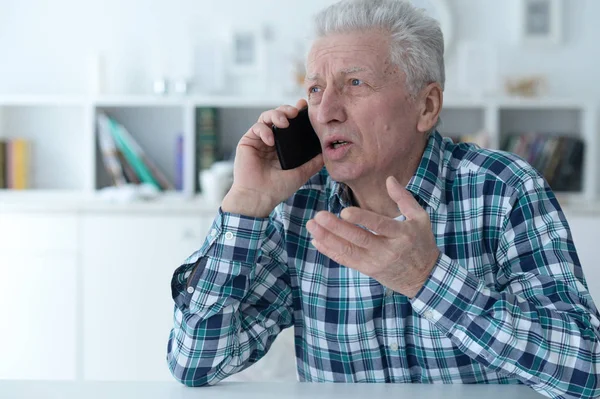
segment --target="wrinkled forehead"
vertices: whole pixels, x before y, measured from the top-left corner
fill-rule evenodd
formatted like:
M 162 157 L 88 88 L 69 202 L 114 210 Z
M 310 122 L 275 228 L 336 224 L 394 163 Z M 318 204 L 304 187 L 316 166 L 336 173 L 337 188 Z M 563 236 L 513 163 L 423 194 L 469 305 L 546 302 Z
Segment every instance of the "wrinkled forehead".
M 391 65 L 389 40 L 379 35 L 338 34 L 324 37 L 316 40 L 307 56 L 307 80 L 314 80 L 327 75 L 370 74 L 375 76 L 385 74 L 389 69 Z
M 353 52 L 358 56 L 366 56 L 389 57 L 391 46 L 391 37 L 386 33 L 379 31 L 368 31 L 364 32 L 356 31 L 358 32 L 337 33 L 318 38 L 313 42 L 308 55 L 308 60 L 318 58 L 330 54 L 336 54 L 350 56 Z

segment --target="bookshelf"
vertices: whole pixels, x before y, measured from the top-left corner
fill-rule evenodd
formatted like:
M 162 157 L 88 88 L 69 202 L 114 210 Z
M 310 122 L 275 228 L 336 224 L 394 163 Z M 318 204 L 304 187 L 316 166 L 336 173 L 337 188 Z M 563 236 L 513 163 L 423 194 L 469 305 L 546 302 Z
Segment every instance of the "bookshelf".
M 205 96 L 184 96 L 186 97 L 121 96 L 86 97 L 82 96 L 0 96 L 0 139 L 25 138 L 32 143 L 32 163 L 31 188 L 23 194 L 42 199 L 47 195 L 71 197 L 75 195 L 92 198 L 104 187 L 110 185 L 110 179 L 104 168 L 97 143 L 96 116 L 101 112 L 107 113 L 124 125 L 173 184 L 176 178 L 176 142 L 178 134 L 183 137 L 182 190 L 168 194 L 186 198 L 196 197 L 197 192 L 196 139 L 198 109 L 209 107 L 217 109 L 218 143 L 218 155 L 233 153 L 238 140 L 255 121 L 262 111 L 283 104 L 295 104 L 298 99 L 285 97 Z M 500 148 L 507 135 L 541 133 L 568 135 L 580 138 L 585 147 L 581 190 L 565 193 L 566 197 L 591 201 L 597 200 L 600 175 L 598 161 L 598 104 L 581 100 L 554 98 L 532 99 L 508 98 L 489 98 L 475 99 L 455 97 L 446 93 L 440 132 L 447 136 L 467 135 L 483 140 L 488 148 Z M 12 190 L 0 190 L 0 198 Z

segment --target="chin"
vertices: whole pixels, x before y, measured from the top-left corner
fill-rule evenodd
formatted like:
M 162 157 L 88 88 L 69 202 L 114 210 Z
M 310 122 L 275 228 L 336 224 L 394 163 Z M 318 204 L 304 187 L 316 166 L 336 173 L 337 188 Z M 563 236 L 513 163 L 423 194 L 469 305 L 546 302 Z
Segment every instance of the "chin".
M 362 170 L 356 163 L 352 163 L 326 162 L 325 166 L 331 178 L 335 181 L 348 184 L 346 183 L 356 180 L 360 178 L 362 174 Z

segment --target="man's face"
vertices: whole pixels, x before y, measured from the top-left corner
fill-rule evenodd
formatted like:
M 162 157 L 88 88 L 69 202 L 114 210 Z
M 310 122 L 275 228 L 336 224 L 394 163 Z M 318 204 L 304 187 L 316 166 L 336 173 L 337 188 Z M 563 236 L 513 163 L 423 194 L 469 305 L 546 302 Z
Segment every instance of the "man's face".
M 306 87 L 308 92 L 310 120 L 322 143 L 325 166 L 333 179 L 349 184 L 375 178 L 379 179 L 392 175 L 398 176 L 404 173 L 402 169 L 411 164 L 422 155 L 424 134 L 417 132 L 418 108 L 410 99 L 405 86 L 405 75 L 390 60 L 390 40 L 387 34 L 376 31 L 360 33 L 338 34 L 319 39 L 314 43 L 308 57 Z

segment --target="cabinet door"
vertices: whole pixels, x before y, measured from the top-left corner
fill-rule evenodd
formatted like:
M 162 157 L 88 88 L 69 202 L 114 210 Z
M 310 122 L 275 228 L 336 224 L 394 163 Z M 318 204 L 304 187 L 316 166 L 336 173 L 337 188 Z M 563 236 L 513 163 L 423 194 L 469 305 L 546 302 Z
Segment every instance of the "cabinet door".
M 96 214 L 82 216 L 82 248 L 84 283 L 84 380 L 172 380 L 166 361 L 166 349 L 173 316 L 173 304 L 170 288 L 172 274 L 194 250 L 200 248 L 214 215 L 206 216 L 175 216 L 148 214 L 125 215 L 121 214 Z
M 600 266 L 596 250 L 598 246 L 597 234 L 598 226 L 600 226 L 600 215 L 581 215 L 577 214 L 569 215 L 566 211 L 569 224 L 572 232 L 573 238 L 590 292 L 597 306 L 600 306 Z
M 51 380 L 72 380 L 76 378 L 77 325 L 76 320 L 77 303 L 76 297 L 77 259 L 76 245 L 77 231 L 77 221 L 74 215 L 53 215 L 17 213 L 0 215 L 0 379 Z

